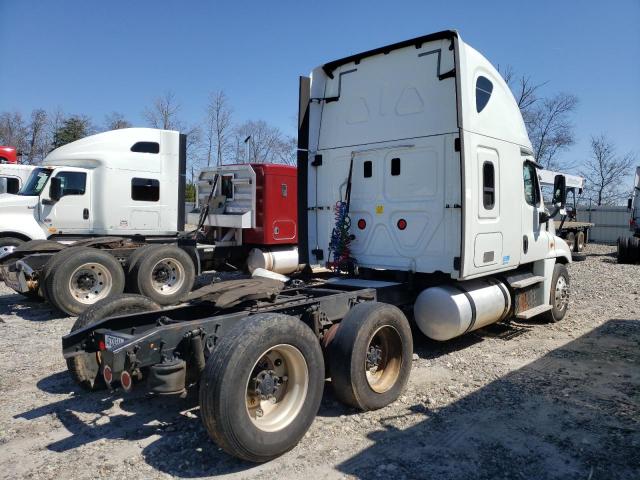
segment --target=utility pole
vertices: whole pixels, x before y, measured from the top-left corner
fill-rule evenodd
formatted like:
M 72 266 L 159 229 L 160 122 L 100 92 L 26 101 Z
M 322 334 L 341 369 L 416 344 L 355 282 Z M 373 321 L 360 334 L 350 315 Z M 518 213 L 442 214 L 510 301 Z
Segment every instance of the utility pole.
M 252 137 L 251 135 L 248 135 L 244 141 L 246 148 L 245 147 L 246 153 L 246 163 L 250 163 L 250 141 Z

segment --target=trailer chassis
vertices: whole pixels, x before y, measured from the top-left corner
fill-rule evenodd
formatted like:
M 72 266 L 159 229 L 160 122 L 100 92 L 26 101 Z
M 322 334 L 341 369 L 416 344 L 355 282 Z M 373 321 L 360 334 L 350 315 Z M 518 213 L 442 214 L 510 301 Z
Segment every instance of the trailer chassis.
M 231 308 L 219 308 L 206 301 L 198 301 L 168 310 L 107 318 L 85 328 L 71 332 L 62 339 L 63 354 L 66 360 L 80 354 L 95 353 L 100 355 L 101 368 L 113 379 L 121 378 L 124 373 L 138 379 L 148 377 L 148 388 L 150 392 L 162 394 L 180 394 L 191 384 L 196 382 L 208 358 L 228 329 L 243 318 L 261 313 L 280 313 L 295 317 L 310 327 L 321 343 L 330 328 L 341 320 L 355 304 L 378 300 L 378 289 L 322 285 L 283 289 L 275 298 L 244 302 Z M 404 289 L 400 285 L 384 287 L 383 297 L 393 296 L 397 300 L 403 297 L 408 304 L 411 300 Z

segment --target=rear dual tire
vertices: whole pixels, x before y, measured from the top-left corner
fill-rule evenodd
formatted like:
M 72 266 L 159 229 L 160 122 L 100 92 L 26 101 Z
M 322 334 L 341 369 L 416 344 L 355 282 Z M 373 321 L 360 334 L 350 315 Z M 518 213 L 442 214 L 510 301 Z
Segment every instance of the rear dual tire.
M 640 239 L 635 237 L 619 237 L 617 244 L 617 257 L 618 263 L 625 264 L 635 264 L 640 263 Z
M 324 360 L 318 340 L 310 328 L 297 318 L 282 314 L 266 313 L 248 317 L 237 323 L 221 338 L 207 361 L 201 377 L 199 394 L 202 420 L 209 435 L 217 445 L 231 455 L 252 462 L 266 462 L 290 450 L 300 441 L 314 420 L 321 402 L 324 383 Z
M 413 343 L 410 325 L 405 315 L 396 306 L 375 302 L 365 302 L 353 306 L 337 327 L 335 335 L 329 344 L 329 359 L 331 379 L 336 396 L 341 402 L 364 411 L 382 408 L 395 401 L 406 387 L 412 366 Z
M 123 293 L 125 285 L 125 276 L 121 265 L 115 257 L 105 251 L 86 247 L 68 247 L 54 255 L 43 269 L 43 293 L 46 299 L 58 309 L 70 315 L 78 315 L 97 302 Z
M 137 293 L 146 296 L 161 305 L 172 305 L 180 302 L 191 290 L 195 281 L 196 272 L 194 263 L 190 256 L 182 249 L 174 245 L 146 245 L 136 250 L 129 259 L 129 264 L 127 270 L 127 290 L 133 293 Z

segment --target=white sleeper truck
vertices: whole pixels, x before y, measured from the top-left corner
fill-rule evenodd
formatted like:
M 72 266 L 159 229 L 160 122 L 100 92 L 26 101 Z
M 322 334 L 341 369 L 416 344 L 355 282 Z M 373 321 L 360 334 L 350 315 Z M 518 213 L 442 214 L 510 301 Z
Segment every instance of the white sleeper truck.
M 201 171 L 197 210 L 189 215 L 193 230 L 185 232 L 185 195 L 186 137 L 178 132 L 144 128 L 129 128 L 93 135 L 56 149 L 45 158 L 43 165 L 35 168 L 18 195 L 0 195 L 0 276 L 10 288 L 26 296 L 43 298 L 67 314 L 76 315 L 98 301 L 127 291 L 144 295 L 161 305 L 175 304 L 191 291 L 196 276 L 202 271 L 235 268 L 241 269 L 250 253 L 256 264 L 281 273 L 289 273 L 298 269 L 296 235 L 282 239 L 254 233 L 270 230 L 262 227 L 260 212 L 264 178 L 272 179 L 269 168 L 278 170 L 277 180 L 295 192 L 295 168 L 282 166 L 228 165 Z M 281 198 L 295 209 L 295 198 L 284 198 L 276 192 L 269 199 Z M 276 256 L 279 264 L 265 264 Z
M 617 243 L 617 257 L 619 263 L 627 263 L 631 264 L 640 263 L 640 166 L 635 170 L 633 190 L 630 198 L 628 199 L 627 208 L 630 214 L 629 225 L 630 236 L 619 237 Z
M 117 385 L 126 392 L 144 379 L 151 392 L 180 394 L 190 387 L 199 388 L 200 416 L 211 438 L 229 454 L 254 462 L 267 461 L 293 448 L 310 426 L 319 408 L 327 376 L 338 399 L 362 411 L 381 408 L 396 400 L 407 384 L 412 363 L 413 341 L 410 320 L 428 337 L 444 341 L 505 319 L 543 316 L 550 321 L 561 321 L 568 309 L 570 251 L 566 243 L 555 235 L 551 216 L 564 208 L 565 180 L 561 174 L 554 179 L 554 213 L 544 210 L 535 159 L 516 101 L 498 71 L 478 52 L 464 43 L 456 31 L 444 31 L 357 54 L 322 65 L 300 81 L 298 173 L 299 252 L 306 269 L 296 278 L 221 281 L 191 303 L 161 312 L 145 298 L 129 297 L 99 302 L 78 318 L 73 330 L 62 339 L 64 356 L 75 380 L 89 390 Z

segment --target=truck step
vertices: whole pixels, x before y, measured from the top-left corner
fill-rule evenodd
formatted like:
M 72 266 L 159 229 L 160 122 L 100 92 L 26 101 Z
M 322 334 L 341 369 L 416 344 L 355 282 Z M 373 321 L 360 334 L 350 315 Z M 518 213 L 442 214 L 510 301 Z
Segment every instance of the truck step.
M 510 286 L 515 289 L 521 289 L 544 281 L 544 276 L 531 275 L 523 278 L 518 279 L 511 282 L 509 282 Z
M 537 315 L 545 312 L 552 309 L 552 306 L 549 304 L 543 304 L 522 312 L 516 313 L 516 318 L 521 319 L 529 319 Z
M 254 196 L 250 193 L 241 193 L 235 192 L 234 195 L 233 199 L 236 200 L 251 200 L 253 197 Z

